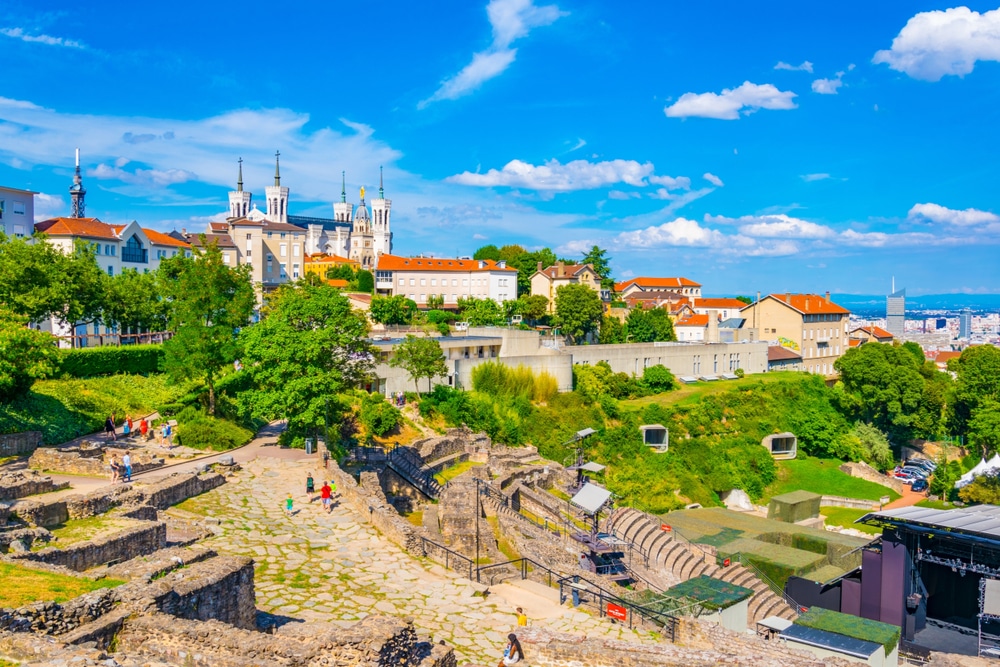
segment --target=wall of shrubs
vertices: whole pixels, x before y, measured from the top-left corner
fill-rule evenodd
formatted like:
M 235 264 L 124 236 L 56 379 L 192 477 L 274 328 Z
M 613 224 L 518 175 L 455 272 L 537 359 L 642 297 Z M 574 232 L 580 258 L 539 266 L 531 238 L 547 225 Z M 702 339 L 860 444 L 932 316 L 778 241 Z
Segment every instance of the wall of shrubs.
M 129 346 L 108 346 L 67 350 L 63 352 L 59 374 L 77 378 L 88 378 L 122 373 L 146 375 L 162 371 L 163 354 L 161 345 L 133 345 Z

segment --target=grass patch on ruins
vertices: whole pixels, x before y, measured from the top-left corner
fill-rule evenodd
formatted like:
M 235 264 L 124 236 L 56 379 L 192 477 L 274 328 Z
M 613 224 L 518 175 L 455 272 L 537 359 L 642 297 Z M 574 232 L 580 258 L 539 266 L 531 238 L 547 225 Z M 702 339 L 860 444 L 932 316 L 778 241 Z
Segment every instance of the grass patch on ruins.
M 47 547 L 63 548 L 72 544 L 89 540 L 101 534 L 113 532 L 126 528 L 135 524 L 134 520 L 99 515 L 80 519 L 76 519 L 49 529 L 53 536 L 53 540 L 48 543 L 36 542 L 32 550 L 40 550 Z
M 42 432 L 44 442 L 50 445 L 60 444 L 78 437 L 99 431 L 108 415 L 114 412 L 120 420 L 126 413 L 135 416 L 151 413 L 158 406 L 174 401 L 185 392 L 185 388 L 169 382 L 165 375 L 117 375 L 106 377 L 83 379 L 65 379 L 38 381 L 27 394 L 12 401 L 0 404 L 0 433 L 12 433 L 35 430 Z
M 75 577 L 36 570 L 12 563 L 0 563 L 0 581 L 4 582 L 0 589 L 0 608 L 17 608 L 36 601 L 46 601 L 63 602 L 98 589 L 116 587 L 126 582 L 114 579 L 101 579 L 96 581 L 80 577 Z
M 464 461 L 444 469 L 434 476 L 440 485 L 444 485 L 451 480 L 461 475 L 479 464 L 473 461 Z
M 871 534 L 879 534 L 882 532 L 881 528 L 864 524 L 854 524 L 855 521 L 871 511 L 865 510 L 849 508 L 835 507 L 821 507 L 820 512 L 825 518 L 826 525 L 831 525 L 854 529 Z
M 889 496 L 891 501 L 897 499 L 901 496 L 889 488 L 863 479 L 852 477 L 839 470 L 842 461 L 837 459 L 811 457 L 800 453 L 797 459 L 777 462 L 777 478 L 764 492 L 762 503 L 774 496 L 798 490 L 804 490 L 824 495 L 831 495 L 866 500 L 877 501 L 883 496 Z
M 404 516 L 410 524 L 420 527 L 423 525 L 423 521 L 424 511 L 419 510 L 408 513 Z
M 495 516 L 488 516 L 487 520 L 491 527 L 494 535 L 497 541 L 497 546 L 501 553 L 509 560 L 516 560 L 522 557 L 517 550 L 513 543 L 509 539 L 504 536 L 502 531 L 499 526 L 499 519 Z

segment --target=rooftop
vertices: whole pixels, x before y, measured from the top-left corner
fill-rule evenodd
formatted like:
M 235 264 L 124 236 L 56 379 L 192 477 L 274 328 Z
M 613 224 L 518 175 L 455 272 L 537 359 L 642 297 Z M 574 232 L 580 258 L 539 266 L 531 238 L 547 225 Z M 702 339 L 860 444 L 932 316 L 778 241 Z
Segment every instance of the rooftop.
M 410 258 L 386 254 L 382 254 L 378 257 L 376 269 L 380 271 L 451 271 L 462 272 L 485 271 L 517 273 L 516 269 L 502 265 L 492 260 L 482 260 L 435 258 Z
M 694 308 L 706 308 L 729 309 L 734 308 L 741 309 L 748 304 L 735 298 L 696 298 L 694 301 Z
M 114 228 L 96 218 L 84 218 L 56 217 L 35 224 L 35 231 L 43 232 L 51 236 L 75 236 L 119 240 Z
M 848 310 L 830 301 L 828 297 L 815 294 L 770 294 L 762 300 L 772 299 L 780 302 L 804 314 L 850 314 Z M 743 308 L 752 308 L 756 304 L 750 304 Z
M 876 326 L 869 326 L 865 327 L 858 327 L 851 331 L 852 335 L 855 332 L 860 331 L 864 332 L 875 338 L 894 338 L 893 334 L 883 328 Z
M 995 540 L 1000 539 L 1000 506 L 992 505 L 976 505 L 978 506 L 945 510 L 925 508 L 915 506 L 872 512 L 861 517 L 857 522 L 872 525 L 883 525 L 920 527 L 978 536 L 984 536 Z
M 755 591 L 705 575 L 701 575 L 671 587 L 663 593 L 671 597 L 685 597 L 697 601 L 701 606 L 712 609 L 724 609 L 752 596 Z
M 707 327 L 709 318 L 708 314 L 694 314 L 681 321 L 677 322 L 674 326 L 675 328 L 680 327 L 696 327 L 700 328 Z
M 571 277 L 576 275 L 587 269 L 593 270 L 589 264 L 570 264 L 558 263 L 551 266 L 544 268 L 537 272 L 547 276 L 550 278 Z
M 688 287 L 701 287 L 701 284 L 683 277 L 637 277 L 615 284 L 615 291 L 620 292 L 632 285 L 636 285 L 644 290 L 655 288 L 664 289 Z

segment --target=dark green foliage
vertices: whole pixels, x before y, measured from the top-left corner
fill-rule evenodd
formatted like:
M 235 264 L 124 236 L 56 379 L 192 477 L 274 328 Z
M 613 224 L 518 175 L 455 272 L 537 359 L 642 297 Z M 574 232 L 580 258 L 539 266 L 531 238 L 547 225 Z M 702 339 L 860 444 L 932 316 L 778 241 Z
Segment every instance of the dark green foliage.
M 446 375 L 448 371 L 443 352 L 438 341 L 432 338 L 412 336 L 408 334 L 403 342 L 396 346 L 389 362 L 390 366 L 406 370 L 415 384 L 418 392 L 417 381 L 425 377 L 428 381 L 428 391 L 430 391 L 433 378 Z
M 429 323 L 437 325 L 437 324 L 448 323 L 455 320 L 454 314 L 441 310 L 431 310 L 426 312 L 424 316 Z
M 642 381 L 645 386 L 654 393 L 659 393 L 669 391 L 677 388 L 677 382 L 672 372 L 661 364 L 658 364 L 644 368 Z
M 649 391 L 644 383 L 635 377 L 622 372 L 614 373 L 608 363 L 603 360 L 592 366 L 586 365 L 573 365 L 575 390 L 579 392 L 590 401 L 599 401 L 602 396 L 608 396 L 615 399 L 625 399 L 638 397 L 646 395 Z
M 599 332 L 599 344 L 620 344 L 626 342 L 626 334 L 624 326 L 620 319 L 606 314 L 602 319 Z
M 62 351 L 59 367 L 59 373 L 72 377 L 81 378 L 93 377 L 123 373 L 146 375 L 163 371 L 164 354 L 162 345 L 131 345 L 115 347 L 109 346 L 68 350 Z
M 495 244 L 489 244 L 476 250 L 473 256 L 473 260 L 487 260 L 498 261 L 500 258 L 500 250 Z
M 589 333 L 597 330 L 602 318 L 603 310 L 599 295 L 591 288 L 582 284 L 561 285 L 557 290 L 555 299 L 556 321 L 563 334 L 572 338 L 575 342 L 579 342 Z
M 795 623 L 805 627 L 812 628 L 882 645 L 887 656 L 894 650 L 898 643 L 900 636 L 900 627 L 851 615 L 832 611 L 814 606 L 798 617 Z
M 523 319 L 529 322 L 537 322 L 545 318 L 547 314 L 548 300 L 544 295 L 523 295 L 517 299 L 517 314 L 522 315 Z
M 645 342 L 676 341 L 676 337 L 671 320 L 665 308 L 654 308 L 647 311 L 637 306 L 629 313 L 624 326 L 624 334 L 627 340 L 622 342 L 640 343 Z
M 611 270 L 609 264 L 611 258 L 607 256 L 607 251 L 595 245 L 591 249 L 580 261 L 581 264 L 590 264 L 601 280 L 601 285 L 603 289 L 612 289 L 614 285 L 614 281 L 611 274 Z
M 393 431 L 402 422 L 402 416 L 399 410 L 388 402 L 380 393 L 368 394 L 362 401 L 359 416 L 362 424 L 370 435 L 384 437 Z
M 108 277 L 105 292 L 102 319 L 107 326 L 115 326 L 123 332 L 134 331 L 166 331 L 169 314 L 169 302 L 162 297 L 157 273 L 141 273 L 133 269 L 127 269 L 112 277 Z
M 9 400 L 23 395 L 28 392 L 35 380 L 49 376 L 57 369 L 59 355 L 55 347 L 55 340 L 50 334 L 27 328 L 27 318 L 12 313 L 4 309 L 0 309 L 0 399 Z
M 364 270 L 358 270 L 354 279 L 354 285 L 348 287 L 355 291 L 370 294 L 374 291 L 374 276 L 370 271 Z
M 388 325 L 396 325 L 409 324 L 417 311 L 417 306 L 415 302 L 400 294 L 389 297 L 376 295 L 372 299 L 370 306 L 369 313 L 373 321 Z
M 504 324 L 506 320 L 503 310 L 497 302 L 488 298 L 481 299 L 473 297 L 464 298 L 460 297 L 458 303 L 461 318 L 472 326 L 498 326 Z
M 231 422 L 207 415 L 204 410 L 194 407 L 187 407 L 175 416 L 178 424 L 176 432 L 176 442 L 181 445 L 198 449 L 210 449 L 216 451 L 224 451 L 238 447 L 250 441 L 253 436 L 252 432 Z
M 953 434 L 967 434 L 973 414 L 982 403 L 993 404 L 1000 403 L 1000 349 L 990 345 L 979 345 L 966 348 L 958 359 L 949 362 L 949 369 L 957 373 L 949 415 L 949 424 Z

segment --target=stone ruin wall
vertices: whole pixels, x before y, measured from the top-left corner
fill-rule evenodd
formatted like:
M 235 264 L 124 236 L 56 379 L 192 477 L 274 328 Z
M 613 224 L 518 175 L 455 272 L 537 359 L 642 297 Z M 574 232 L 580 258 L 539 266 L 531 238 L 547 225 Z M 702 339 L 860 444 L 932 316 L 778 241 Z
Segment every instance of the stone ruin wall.
M 881 473 L 877 470 L 864 462 L 848 462 L 840 465 L 840 470 L 851 476 L 867 480 L 891 489 L 901 495 L 904 495 L 905 490 L 905 486 L 901 480 Z
M 6 501 L 68 488 L 70 482 L 56 483 L 48 476 L 43 476 L 34 471 L 13 471 L 9 472 L 0 472 L 0 501 Z
M 138 522 L 136 526 L 109 535 L 99 536 L 90 541 L 70 545 L 64 548 L 49 547 L 37 552 L 22 552 L 8 555 L 9 560 L 22 561 L 35 561 L 60 566 L 79 573 L 99 565 L 123 561 L 152 553 L 166 547 L 166 524 L 159 522 Z
M 466 427 L 447 429 L 444 436 L 438 436 L 421 439 L 414 442 L 410 445 L 421 457 L 424 462 L 431 463 L 441 458 L 459 453 L 470 453 L 484 449 L 488 450 L 493 446 L 489 437 L 483 433 L 476 433 Z
M 28 431 L 26 432 L 0 435 L 0 458 L 15 456 L 22 456 L 33 452 L 42 445 L 42 433 L 39 431 Z
M 41 447 L 35 450 L 29 460 L 29 467 L 33 469 L 91 476 L 110 477 L 110 458 L 115 455 L 120 461 L 126 452 L 130 453 L 134 474 L 162 467 L 165 459 L 156 456 L 145 450 L 107 446 L 85 440 L 79 447 L 56 448 L 52 447 Z

